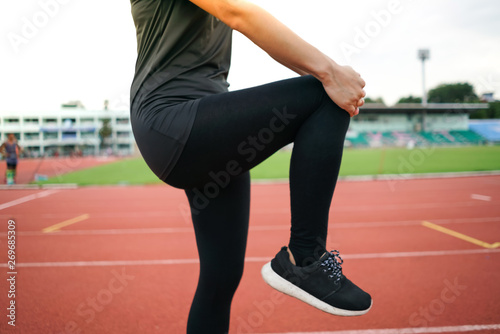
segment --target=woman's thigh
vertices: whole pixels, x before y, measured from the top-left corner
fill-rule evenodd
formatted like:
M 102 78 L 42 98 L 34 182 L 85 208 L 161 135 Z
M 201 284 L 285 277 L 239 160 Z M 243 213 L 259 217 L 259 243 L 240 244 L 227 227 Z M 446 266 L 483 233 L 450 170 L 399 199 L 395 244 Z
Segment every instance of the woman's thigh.
M 223 187 L 232 176 L 238 175 L 254 167 L 280 149 L 293 141 L 298 130 L 306 119 L 315 111 L 327 104 L 334 112 L 345 113 L 331 101 L 318 80 L 311 76 L 306 76 L 277 82 L 243 90 L 208 96 L 201 99 L 191 133 L 181 156 L 172 172 L 166 180 L 169 184 L 182 188 L 191 188 L 203 185 L 211 180 Z

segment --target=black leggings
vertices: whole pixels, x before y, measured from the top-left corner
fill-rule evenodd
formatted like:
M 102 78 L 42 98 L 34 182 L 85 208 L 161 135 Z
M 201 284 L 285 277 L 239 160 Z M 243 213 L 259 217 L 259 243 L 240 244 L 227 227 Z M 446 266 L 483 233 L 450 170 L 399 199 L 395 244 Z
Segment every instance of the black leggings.
M 166 182 L 174 186 L 185 189 L 190 204 L 200 260 L 200 277 L 188 321 L 188 333 L 228 333 L 230 308 L 233 295 L 239 283 L 243 270 L 248 228 L 250 199 L 250 183 L 249 170 L 289 143 L 294 143 L 290 166 L 291 226 L 289 247 L 298 264 L 304 264 L 306 260 L 316 258 L 325 250 L 329 210 L 340 166 L 345 136 L 350 120 L 348 113 L 331 101 L 320 82 L 310 75 L 243 90 L 209 96 L 201 99 L 193 128 L 182 155 Z

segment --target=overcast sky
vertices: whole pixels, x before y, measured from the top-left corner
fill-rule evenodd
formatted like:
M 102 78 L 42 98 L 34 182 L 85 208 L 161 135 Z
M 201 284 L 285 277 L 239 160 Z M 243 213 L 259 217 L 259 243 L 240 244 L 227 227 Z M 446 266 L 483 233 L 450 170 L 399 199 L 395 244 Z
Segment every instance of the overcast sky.
M 468 82 L 474 85 L 477 93 L 494 92 L 498 100 L 500 95 L 500 1 L 495 0 L 281 0 L 255 0 L 305 39 L 338 62 L 355 68 L 367 82 L 366 90 L 369 97 L 382 97 L 390 106 L 403 96 L 422 94 L 422 68 L 416 50 L 429 47 L 432 56 L 426 64 L 427 87 L 431 88 L 443 83 Z M 126 0 L 24 0 L 0 2 L 0 112 L 4 113 L 19 110 L 59 109 L 61 104 L 70 100 L 81 100 L 87 109 L 100 109 L 107 98 L 114 109 L 128 109 L 129 89 L 133 75 L 136 52 L 135 32 L 130 12 L 130 2 Z M 244 88 L 296 75 L 278 64 L 235 31 L 233 45 L 233 61 L 229 79 L 232 90 Z

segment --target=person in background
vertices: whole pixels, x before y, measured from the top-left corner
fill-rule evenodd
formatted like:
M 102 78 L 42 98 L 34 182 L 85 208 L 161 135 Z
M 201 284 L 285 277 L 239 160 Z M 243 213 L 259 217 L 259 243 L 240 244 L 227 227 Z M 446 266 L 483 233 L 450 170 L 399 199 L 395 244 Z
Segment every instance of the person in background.
M 9 133 L 7 140 L 0 147 L 0 152 L 6 159 L 7 168 L 6 173 L 6 183 L 9 184 L 16 183 L 16 171 L 19 157 L 22 150 L 21 146 L 18 144 L 16 136 L 12 133 Z

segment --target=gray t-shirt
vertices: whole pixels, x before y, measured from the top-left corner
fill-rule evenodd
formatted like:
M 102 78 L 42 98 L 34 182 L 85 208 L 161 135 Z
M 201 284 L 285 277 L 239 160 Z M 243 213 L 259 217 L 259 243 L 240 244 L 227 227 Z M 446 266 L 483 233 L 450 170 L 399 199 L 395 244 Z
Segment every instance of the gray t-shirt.
M 131 109 L 132 125 L 136 124 L 134 131 L 141 153 L 147 153 L 149 143 L 141 145 L 141 138 L 146 138 L 146 134 L 137 133 L 136 129 L 152 129 L 170 138 L 172 142 L 166 146 L 171 146 L 172 154 L 166 153 L 165 157 L 158 157 L 156 163 L 169 166 L 154 172 L 163 179 L 172 168 L 188 138 L 196 114 L 199 98 L 209 95 L 228 91 L 227 75 L 230 67 L 232 30 L 225 24 L 187 0 L 131 0 L 132 13 L 137 33 L 137 48 L 138 54 L 134 79 L 131 88 Z

